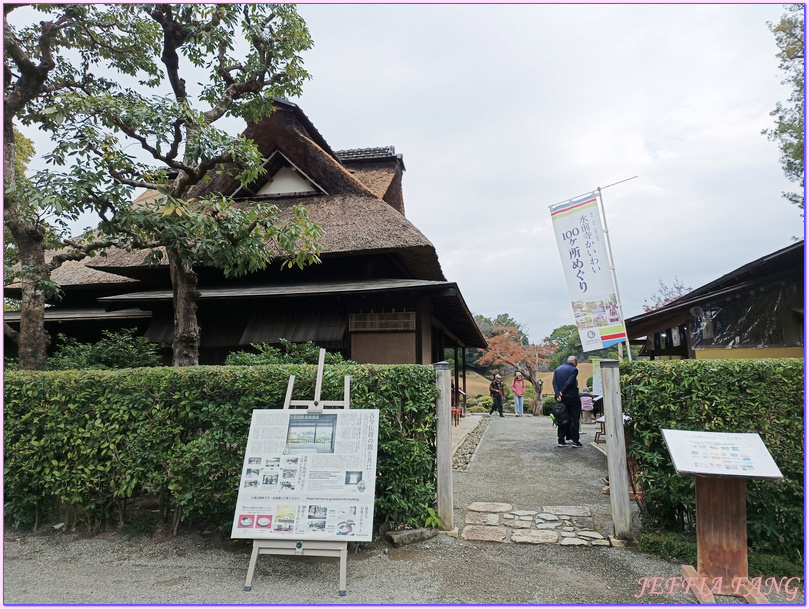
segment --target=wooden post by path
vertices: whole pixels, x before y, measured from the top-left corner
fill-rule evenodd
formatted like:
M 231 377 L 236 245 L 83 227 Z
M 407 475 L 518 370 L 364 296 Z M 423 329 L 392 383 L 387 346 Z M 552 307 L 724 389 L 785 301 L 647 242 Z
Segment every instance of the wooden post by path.
M 452 429 L 451 412 L 452 400 L 451 393 L 450 366 L 448 362 L 439 362 L 434 364 L 436 372 L 436 383 L 439 391 L 439 395 L 436 401 L 437 420 L 437 436 L 436 440 L 437 450 L 437 500 L 436 515 L 441 519 L 441 530 L 450 530 L 454 529 L 453 520 L 452 451 Z
M 616 539 L 631 539 L 630 525 L 631 519 L 623 414 L 621 402 L 619 375 L 619 362 L 615 360 L 601 360 L 601 364 L 604 401 L 604 411 L 607 442 L 607 454 L 611 504 L 613 521 Z

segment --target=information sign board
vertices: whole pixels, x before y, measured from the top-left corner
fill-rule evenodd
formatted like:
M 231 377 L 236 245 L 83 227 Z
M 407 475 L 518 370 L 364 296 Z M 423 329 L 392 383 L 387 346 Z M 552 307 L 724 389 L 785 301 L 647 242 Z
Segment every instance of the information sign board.
M 728 476 L 758 479 L 782 479 L 783 476 L 758 433 L 726 433 L 663 429 L 662 433 L 677 473 L 682 476 L 690 475 Z
M 259 539 L 304 539 L 334 541 L 372 541 L 379 418 L 379 411 L 374 409 L 338 410 L 310 413 L 302 409 L 253 410 L 231 535 L 232 538 Z

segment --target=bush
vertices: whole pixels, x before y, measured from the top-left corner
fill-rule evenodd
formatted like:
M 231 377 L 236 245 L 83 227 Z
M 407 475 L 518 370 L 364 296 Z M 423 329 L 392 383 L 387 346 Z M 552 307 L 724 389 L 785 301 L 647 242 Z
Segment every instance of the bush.
M 542 414 L 546 416 L 550 415 L 554 405 L 556 404 L 556 400 L 555 396 L 548 396 L 543 399 L 542 406 Z
M 278 408 L 283 404 L 289 375 L 297 376 L 293 399 L 312 399 L 317 369 L 312 365 L 148 368 L 108 371 L 6 372 L 4 389 L 5 515 L 25 527 L 52 515 L 70 522 L 84 521 L 91 530 L 116 517 L 124 524 L 127 501 L 152 494 L 173 510 L 175 521 L 197 519 L 212 522 L 224 530 L 230 530 L 253 409 Z M 422 527 L 435 500 L 436 371 L 430 366 L 352 366 L 344 364 L 325 367 L 323 379 L 322 400 L 342 399 L 344 374 L 351 374 L 351 409 L 378 408 L 380 413 L 375 512 L 375 522 L 398 526 Z
M 684 564 L 697 565 L 697 542 L 695 533 L 654 533 L 642 535 L 639 541 L 638 549 L 642 552 L 670 560 L 675 560 Z M 748 554 L 748 571 L 751 577 L 802 577 L 804 572 L 803 561 L 794 562 L 784 557 L 762 552 L 753 551 Z
M 753 548 L 785 556 L 794 556 L 803 549 L 804 535 L 804 443 L 804 361 L 799 359 L 768 359 L 764 360 L 693 360 L 654 362 L 623 362 L 620 369 L 623 408 L 632 418 L 629 456 L 637 462 L 644 493 L 641 514 L 645 527 L 655 530 L 674 531 L 695 530 L 695 501 L 694 478 L 677 476 L 662 438 L 661 429 L 675 429 L 760 434 L 784 477 L 783 481 L 747 480 L 747 503 L 748 541 Z
M 490 411 L 493 405 L 493 400 L 491 396 L 482 396 L 477 399 L 477 404 L 487 409 L 487 411 Z
M 57 335 L 58 346 L 54 354 L 46 359 L 46 369 L 51 370 L 94 369 L 118 369 L 156 366 L 160 364 L 159 348 L 142 336 L 135 336 L 136 328 L 130 328 L 116 332 L 104 330 L 102 339 L 95 343 L 81 343 L 62 334 Z
M 238 365 L 243 366 L 283 364 L 307 364 L 318 365 L 320 348 L 312 342 L 297 344 L 282 338 L 280 349 L 266 344 L 251 344 L 251 347 L 258 351 L 258 353 L 239 352 L 233 352 L 228 355 L 225 361 L 225 365 Z M 349 360 L 344 360 L 340 353 L 333 353 L 325 352 L 324 364 L 356 363 Z

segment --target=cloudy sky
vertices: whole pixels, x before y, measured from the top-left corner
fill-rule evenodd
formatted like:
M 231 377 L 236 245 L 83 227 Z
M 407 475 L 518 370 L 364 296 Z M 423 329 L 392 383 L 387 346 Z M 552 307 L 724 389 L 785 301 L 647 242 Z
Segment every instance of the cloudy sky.
M 784 11 L 781 4 L 733 5 L 303 5 L 298 5 L 316 45 L 304 58 L 312 77 L 297 102 L 334 150 L 393 145 L 405 161 L 404 191 L 406 215 L 434 244 L 447 279 L 458 283 L 471 312 L 493 317 L 504 311 L 523 324 L 536 342 L 574 319 L 547 206 L 632 177 L 637 178 L 603 190 L 607 222 L 625 317 L 636 315 L 657 289 L 659 279 L 671 285 L 676 276 L 692 289 L 789 244 L 804 231 L 800 211 L 781 197 L 782 191 L 795 189 L 782 175 L 777 146 L 760 133 L 773 124 L 769 112 L 790 94 L 777 65 L 775 41 L 765 22 L 777 22 Z
M 774 38 L 765 22 L 780 20 L 782 5 L 299 5 L 316 45 L 305 57 L 312 79 L 296 101 L 334 149 L 394 145 L 405 161 L 404 188 L 406 215 L 434 244 L 447 279 L 458 283 L 470 310 L 490 317 L 506 312 L 526 326 L 533 341 L 574 320 L 547 206 L 631 177 L 638 178 L 602 191 L 624 314 L 634 316 L 657 289 L 659 278 L 671 285 L 675 276 L 694 289 L 748 262 L 786 246 L 804 231 L 800 211 L 780 196 L 794 187 L 782 176 L 777 146 L 760 133 L 773 124 L 769 112 L 790 94 L 778 68 Z

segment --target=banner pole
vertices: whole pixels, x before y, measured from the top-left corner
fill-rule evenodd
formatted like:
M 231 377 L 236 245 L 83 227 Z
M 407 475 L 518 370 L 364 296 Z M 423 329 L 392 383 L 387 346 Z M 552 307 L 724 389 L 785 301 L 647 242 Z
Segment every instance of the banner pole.
M 606 215 L 604 208 L 603 199 L 601 192 L 602 188 L 598 186 L 596 190 L 603 223 L 606 244 L 609 257 L 609 261 L 615 287 L 619 310 L 624 329 L 626 332 L 626 325 L 625 320 L 616 272 L 614 263 L 614 259 L 610 241 Z M 631 349 L 629 343 L 628 332 L 624 341 L 627 343 L 627 352 L 629 361 L 632 362 Z

